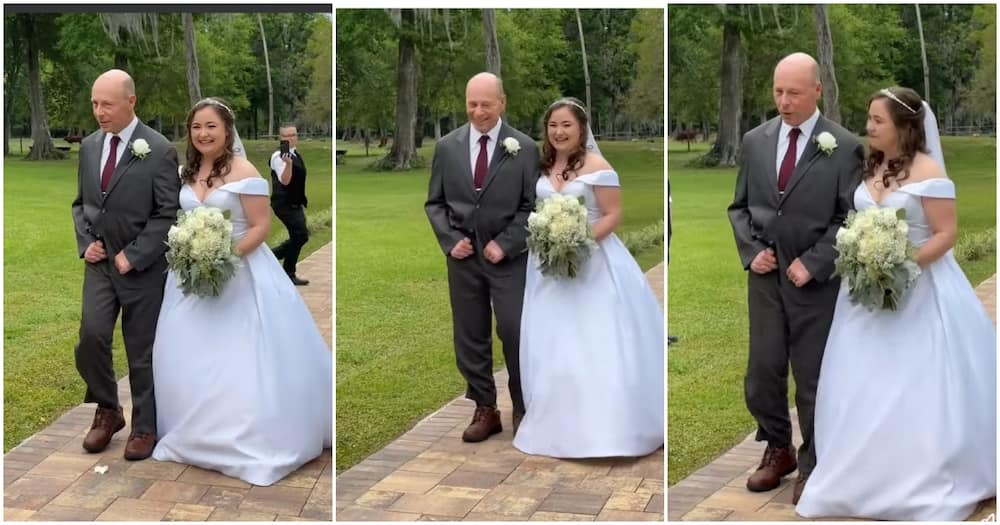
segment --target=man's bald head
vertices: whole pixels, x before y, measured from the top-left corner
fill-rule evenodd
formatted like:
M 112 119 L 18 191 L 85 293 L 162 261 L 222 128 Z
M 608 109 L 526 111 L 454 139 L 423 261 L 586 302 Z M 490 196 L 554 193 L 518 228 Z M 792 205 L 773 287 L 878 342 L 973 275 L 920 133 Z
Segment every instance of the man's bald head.
M 800 72 L 807 71 L 812 77 L 812 81 L 816 83 L 820 83 L 820 70 L 818 62 L 809 54 L 800 52 L 796 52 L 789 55 L 780 60 L 775 69 L 775 75 L 781 69 L 789 69 Z
M 117 85 L 126 98 L 135 95 L 135 86 L 134 81 L 128 73 L 119 69 L 112 69 L 100 75 L 95 82 L 95 86 L 99 83 L 106 83 L 108 87 L 113 87 Z
M 481 133 L 485 134 L 495 127 L 505 108 L 505 97 L 501 79 L 492 73 L 484 72 L 474 76 L 468 81 L 466 89 L 466 110 L 471 125 Z
M 776 106 L 783 120 L 790 126 L 798 126 L 808 119 L 815 113 L 818 100 L 822 93 L 819 65 L 813 57 L 805 53 L 797 52 L 784 57 L 775 67 L 773 81 L 773 94 Z
M 112 69 L 102 74 L 95 80 L 92 90 L 92 107 L 95 118 L 103 131 L 116 134 L 126 127 L 135 117 L 134 108 L 136 100 L 134 80 L 127 72 L 117 69 Z
M 466 90 L 467 94 L 470 88 L 481 89 L 493 89 L 498 97 L 502 98 L 505 96 L 501 79 L 495 74 L 487 72 L 482 72 L 473 76 L 467 83 Z

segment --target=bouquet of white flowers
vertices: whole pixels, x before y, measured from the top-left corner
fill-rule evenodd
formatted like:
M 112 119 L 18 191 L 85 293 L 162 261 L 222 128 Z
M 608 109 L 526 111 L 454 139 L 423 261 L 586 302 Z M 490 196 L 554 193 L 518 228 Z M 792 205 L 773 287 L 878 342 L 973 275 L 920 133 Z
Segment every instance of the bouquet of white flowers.
M 218 296 L 225 282 L 234 275 L 240 262 L 232 236 L 233 226 L 223 211 L 213 207 L 199 207 L 189 211 L 179 211 L 177 225 L 171 227 L 168 233 L 167 244 L 170 248 L 166 254 L 169 268 L 176 274 L 185 295 L 194 294 L 201 297 Z
M 587 209 L 578 198 L 557 194 L 537 202 L 536 211 L 529 214 L 528 223 L 529 236 L 527 240 L 529 249 L 537 256 L 540 262 L 539 268 L 543 275 L 574 278 L 582 265 L 590 255 L 592 248 L 596 247 L 587 219 Z
M 900 304 L 904 294 L 913 284 L 921 272 L 919 267 L 913 259 L 914 247 L 907 237 L 908 227 L 904 219 L 906 211 L 887 208 L 871 207 L 858 212 L 853 211 L 849 213 L 845 226 L 838 230 L 835 247 L 839 253 L 834 274 L 842 276 L 847 282 L 849 294 L 853 303 L 863 305 L 870 310 L 882 309 L 896 310 Z

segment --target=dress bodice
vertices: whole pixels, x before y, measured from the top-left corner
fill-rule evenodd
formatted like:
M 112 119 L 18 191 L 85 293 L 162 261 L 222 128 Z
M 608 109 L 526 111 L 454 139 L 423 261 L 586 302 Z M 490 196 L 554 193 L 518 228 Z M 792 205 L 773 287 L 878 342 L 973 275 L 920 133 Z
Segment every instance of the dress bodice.
M 860 210 L 874 206 L 905 210 L 905 219 L 909 229 L 908 236 L 909 240 L 918 246 L 927 241 L 931 237 L 932 232 L 923 209 L 921 198 L 925 197 L 955 199 L 955 184 L 949 179 L 934 178 L 914 183 L 904 184 L 894 191 L 884 196 L 882 202 L 876 202 L 872 196 L 865 183 L 860 184 L 854 195 L 855 209 Z
M 224 210 L 230 210 L 230 219 L 233 225 L 233 230 L 232 234 L 234 239 L 242 238 L 249 226 L 240 198 L 241 194 L 269 196 L 269 187 L 267 181 L 261 178 L 254 177 L 242 179 L 219 186 L 210 192 L 204 201 L 199 201 L 191 185 L 183 184 L 179 197 L 181 208 L 185 210 L 191 210 L 203 206 L 209 206 Z
M 556 191 L 548 177 L 544 175 L 540 177 L 536 185 L 536 194 L 538 199 L 544 199 L 556 193 L 568 196 L 582 196 L 588 212 L 588 223 L 592 224 L 601 218 L 601 213 L 593 190 L 593 186 L 611 186 L 616 187 L 620 186 L 618 175 L 614 170 L 602 170 L 579 176 L 565 183 L 560 191 Z

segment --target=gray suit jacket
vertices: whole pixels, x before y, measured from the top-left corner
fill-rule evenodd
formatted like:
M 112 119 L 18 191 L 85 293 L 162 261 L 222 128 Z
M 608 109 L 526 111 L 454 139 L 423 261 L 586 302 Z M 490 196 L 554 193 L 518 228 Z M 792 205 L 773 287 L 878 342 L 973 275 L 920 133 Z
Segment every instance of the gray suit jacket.
M 779 270 L 783 272 L 795 258 L 799 258 L 814 279 L 820 282 L 828 280 L 834 270 L 836 232 L 843 223 L 849 210 L 853 209 L 853 193 L 861 180 L 864 150 L 852 133 L 821 115 L 783 195 L 778 193 L 776 163 L 780 117 L 775 118 L 746 133 L 743 138 L 740 165 L 733 202 L 728 209 L 740 258 L 745 269 L 749 267 L 755 256 L 769 246 L 774 247 L 779 263 Z M 818 149 L 815 137 L 825 131 L 835 136 L 837 146 L 829 156 Z
M 135 270 L 139 272 L 154 268 L 164 269 L 167 232 L 177 219 L 178 201 L 181 184 L 178 174 L 177 153 L 172 143 L 140 121 L 134 131 L 129 144 L 121 144 L 125 149 L 109 183 L 106 195 L 102 195 L 100 184 L 101 171 L 100 160 L 105 133 L 99 130 L 84 139 L 80 148 L 78 172 L 78 193 L 72 204 L 72 213 L 75 225 L 79 256 L 82 258 L 87 247 L 96 240 L 102 239 L 109 259 L 122 250 Z M 142 160 L 132 154 L 132 143 L 139 138 L 147 140 L 151 151 Z
M 487 176 L 480 191 L 475 191 L 472 167 L 470 161 L 469 124 L 463 125 L 438 141 L 435 147 L 428 193 L 425 210 L 443 252 L 448 256 L 454 246 L 465 237 L 471 238 L 476 246 L 484 246 L 492 239 L 502 248 L 507 258 L 513 258 L 527 251 L 527 218 L 535 204 L 535 187 L 539 173 L 539 155 L 537 145 L 530 137 L 503 123 L 502 124 Z M 521 148 L 515 156 L 505 150 L 503 140 L 509 137 L 517 138 Z

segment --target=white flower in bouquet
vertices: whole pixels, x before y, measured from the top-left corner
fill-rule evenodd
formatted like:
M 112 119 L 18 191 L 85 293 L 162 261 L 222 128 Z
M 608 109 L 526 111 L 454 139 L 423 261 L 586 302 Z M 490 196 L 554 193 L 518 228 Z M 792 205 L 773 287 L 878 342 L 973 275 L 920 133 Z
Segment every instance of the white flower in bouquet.
M 538 257 L 540 270 L 544 275 L 562 278 L 574 278 L 596 245 L 587 220 L 587 210 L 578 198 L 556 194 L 537 202 L 536 210 L 528 216 L 528 248 Z
M 225 282 L 233 276 L 240 263 L 232 236 L 232 224 L 221 210 L 213 207 L 198 207 L 192 211 L 179 211 L 177 225 L 171 227 L 168 233 L 167 244 L 169 249 L 166 255 L 169 269 L 175 273 L 185 295 L 194 294 L 203 297 L 218 296 Z
M 839 253 L 834 274 L 841 276 L 846 280 L 850 297 L 855 304 L 860 304 L 871 310 L 881 309 L 896 310 L 908 289 L 913 285 L 920 273 L 920 268 L 912 258 L 915 248 L 907 238 L 908 227 L 904 219 L 905 211 L 888 208 L 873 207 L 857 212 L 850 212 L 845 226 L 838 231 L 835 246 Z

